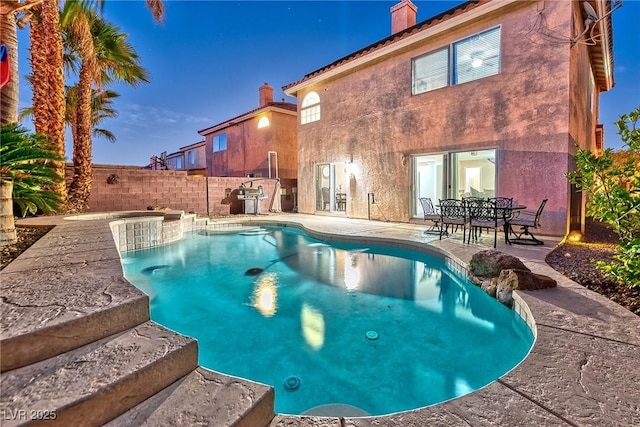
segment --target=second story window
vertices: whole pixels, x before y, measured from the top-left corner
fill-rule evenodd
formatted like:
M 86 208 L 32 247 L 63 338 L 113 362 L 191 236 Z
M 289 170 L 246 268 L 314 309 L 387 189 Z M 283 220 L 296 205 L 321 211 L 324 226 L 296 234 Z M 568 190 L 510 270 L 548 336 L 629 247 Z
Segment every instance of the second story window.
M 226 133 L 222 133 L 213 137 L 213 152 L 223 151 L 227 149 L 227 137 Z
M 301 108 L 301 124 L 304 124 L 320 120 L 320 97 L 314 90 L 305 95 L 302 101 Z
M 498 74 L 500 70 L 501 53 L 500 48 L 501 31 L 500 26 L 472 36 L 454 43 L 450 46 L 434 51 L 413 59 L 412 66 L 412 94 L 415 95 L 451 85 L 455 85 Z
M 459 84 L 500 73 L 500 28 L 494 28 L 494 29 L 478 34 L 453 44 L 454 68 L 454 84 Z
M 184 169 L 183 161 L 183 157 L 181 156 L 176 158 L 176 170 L 179 170 Z
M 195 154 L 193 150 L 192 150 L 188 152 L 188 162 L 189 166 L 191 166 L 195 165 Z
M 413 86 L 412 90 L 414 95 L 447 86 L 448 84 L 448 76 L 449 52 L 448 47 L 416 58 L 413 62 Z

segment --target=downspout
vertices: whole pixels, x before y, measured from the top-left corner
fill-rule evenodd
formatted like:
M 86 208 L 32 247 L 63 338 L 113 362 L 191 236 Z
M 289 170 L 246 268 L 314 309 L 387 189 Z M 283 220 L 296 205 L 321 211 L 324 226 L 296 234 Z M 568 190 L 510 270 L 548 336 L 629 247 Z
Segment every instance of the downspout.
M 272 178 L 271 173 L 271 155 L 273 154 L 275 157 L 275 178 L 277 179 L 279 178 L 278 165 L 278 155 L 276 151 L 269 151 L 267 152 L 268 156 L 268 164 L 269 178 Z

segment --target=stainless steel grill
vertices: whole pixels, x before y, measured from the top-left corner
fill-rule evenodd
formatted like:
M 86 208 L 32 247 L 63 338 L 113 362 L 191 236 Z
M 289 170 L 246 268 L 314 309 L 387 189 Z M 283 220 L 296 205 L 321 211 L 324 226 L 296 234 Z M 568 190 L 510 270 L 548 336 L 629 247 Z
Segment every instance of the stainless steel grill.
M 251 187 L 245 187 L 241 185 L 238 192 L 238 199 L 244 201 L 244 213 L 258 215 L 260 212 L 260 200 L 267 198 L 267 195 L 265 194 L 261 185 L 255 188 Z

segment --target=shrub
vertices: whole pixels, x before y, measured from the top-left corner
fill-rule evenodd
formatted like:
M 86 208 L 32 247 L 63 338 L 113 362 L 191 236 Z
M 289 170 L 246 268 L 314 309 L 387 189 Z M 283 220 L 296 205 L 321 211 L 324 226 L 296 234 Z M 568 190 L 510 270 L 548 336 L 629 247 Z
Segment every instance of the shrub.
M 622 284 L 633 286 L 640 286 L 640 129 L 636 128 L 640 114 L 640 106 L 632 112 L 621 116 L 616 123 L 618 133 L 627 149 L 626 151 L 615 153 L 609 148 L 599 157 L 587 150 L 579 149 L 576 155 L 576 170 L 567 174 L 568 179 L 587 195 L 587 214 L 609 225 L 620 239 L 613 262 L 597 262 L 596 266 L 608 276 Z
M 57 194 L 50 190 L 54 184 L 63 179 L 56 173 L 53 161 L 61 159 L 46 147 L 46 138 L 41 135 L 33 133 L 14 123 L 12 124 L 3 125 L 0 131 L 0 180 L 13 181 L 13 201 L 18 208 L 20 215 L 34 214 L 39 211 L 46 213 L 53 213 L 61 206 L 61 201 Z

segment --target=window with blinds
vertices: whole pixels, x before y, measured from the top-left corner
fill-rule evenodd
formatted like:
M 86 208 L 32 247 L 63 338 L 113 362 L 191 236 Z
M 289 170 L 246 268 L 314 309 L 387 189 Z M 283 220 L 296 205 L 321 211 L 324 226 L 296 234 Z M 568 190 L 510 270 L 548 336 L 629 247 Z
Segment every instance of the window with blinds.
M 413 60 L 413 85 L 412 94 L 417 94 L 437 89 L 448 85 L 449 48 L 444 48 L 437 51 L 424 55 Z
M 448 46 L 413 59 L 412 64 L 412 94 L 415 95 L 444 87 L 463 83 L 500 73 L 500 61 L 501 57 L 500 44 L 500 26 L 490 30 L 477 34 Z
M 455 69 L 453 83 L 458 84 L 497 74 L 500 72 L 500 28 L 498 27 L 473 36 L 453 44 L 454 68 Z

